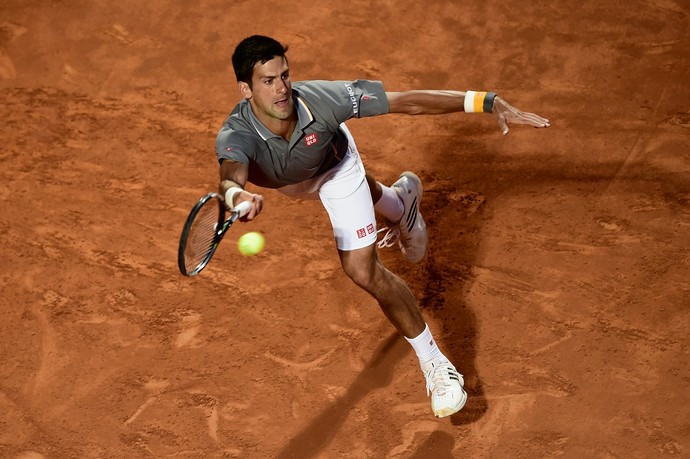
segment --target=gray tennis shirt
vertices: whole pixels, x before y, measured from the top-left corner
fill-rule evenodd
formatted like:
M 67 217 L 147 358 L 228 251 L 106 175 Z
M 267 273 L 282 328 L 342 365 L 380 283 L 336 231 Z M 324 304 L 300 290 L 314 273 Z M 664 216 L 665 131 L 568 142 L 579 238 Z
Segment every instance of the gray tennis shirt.
M 240 162 L 249 166 L 249 181 L 258 186 L 268 188 L 277 188 L 309 179 L 326 171 L 339 162 L 347 147 L 347 140 L 338 125 L 349 119 L 386 114 L 390 109 L 382 82 L 363 80 L 350 81 L 306 81 L 293 83 L 293 99 L 298 115 L 298 122 L 289 142 L 267 129 L 253 113 L 247 99 L 241 101 L 230 114 L 217 135 L 216 150 L 219 162 L 227 159 Z

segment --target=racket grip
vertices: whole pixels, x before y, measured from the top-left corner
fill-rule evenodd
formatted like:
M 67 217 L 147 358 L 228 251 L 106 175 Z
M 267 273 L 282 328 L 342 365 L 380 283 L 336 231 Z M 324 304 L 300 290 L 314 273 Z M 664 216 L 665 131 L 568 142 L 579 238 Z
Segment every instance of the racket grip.
M 240 218 L 244 216 L 248 213 L 252 206 L 252 203 L 249 201 L 243 201 L 232 209 L 232 212 L 236 212 L 238 214 L 238 218 Z

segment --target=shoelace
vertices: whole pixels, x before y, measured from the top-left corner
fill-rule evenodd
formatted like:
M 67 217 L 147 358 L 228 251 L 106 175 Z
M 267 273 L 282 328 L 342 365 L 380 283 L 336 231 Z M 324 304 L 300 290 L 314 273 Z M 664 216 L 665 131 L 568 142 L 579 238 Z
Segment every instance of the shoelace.
M 435 389 L 438 389 L 438 395 L 442 396 L 445 395 L 449 380 L 448 375 L 453 371 L 452 368 L 442 364 L 437 366 L 433 366 L 425 375 L 427 396 L 434 392 Z
M 381 249 L 393 246 L 398 239 L 400 235 L 400 231 L 398 227 L 393 228 L 383 227 L 378 230 L 377 234 L 382 232 L 387 231 L 383 238 L 377 243 L 377 247 Z

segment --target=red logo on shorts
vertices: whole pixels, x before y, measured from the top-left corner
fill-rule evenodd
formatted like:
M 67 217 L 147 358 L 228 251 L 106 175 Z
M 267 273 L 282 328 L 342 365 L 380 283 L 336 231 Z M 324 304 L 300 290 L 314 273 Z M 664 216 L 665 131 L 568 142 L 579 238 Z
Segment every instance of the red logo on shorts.
M 362 238 L 366 237 L 367 234 L 365 228 L 362 228 L 357 230 L 357 234 L 358 238 Z
M 310 146 L 316 143 L 317 141 L 317 137 L 315 133 L 314 133 L 307 135 L 305 138 L 305 144 L 308 146 Z
M 366 229 L 368 234 L 372 234 L 374 231 L 374 226 L 373 224 L 369 224 Z

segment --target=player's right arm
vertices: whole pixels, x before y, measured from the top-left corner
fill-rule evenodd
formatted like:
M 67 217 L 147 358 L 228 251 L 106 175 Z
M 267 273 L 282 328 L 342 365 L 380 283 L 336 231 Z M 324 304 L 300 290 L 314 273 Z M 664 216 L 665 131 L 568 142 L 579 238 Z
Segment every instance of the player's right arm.
M 244 190 L 248 176 L 248 166 L 240 162 L 224 159 L 220 165 L 220 183 L 219 190 L 220 194 L 226 198 L 226 205 L 230 208 L 235 207 L 242 202 L 247 201 L 252 203 L 251 210 L 240 220 L 245 221 L 251 221 L 261 212 L 263 205 L 263 196 Z

